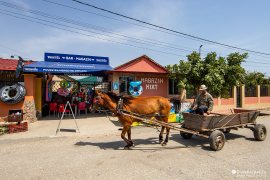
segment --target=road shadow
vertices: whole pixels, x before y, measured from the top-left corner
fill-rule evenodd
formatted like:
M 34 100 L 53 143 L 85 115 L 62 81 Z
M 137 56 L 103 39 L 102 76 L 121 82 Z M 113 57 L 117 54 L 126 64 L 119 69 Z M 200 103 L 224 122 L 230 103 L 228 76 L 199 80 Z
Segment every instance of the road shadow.
M 242 138 L 249 141 L 258 141 L 256 140 L 255 140 L 254 136 L 253 138 L 244 136 L 242 135 L 237 134 L 233 133 L 227 133 L 226 135 L 225 133 L 226 139 L 227 140 L 234 140 L 235 139 Z M 254 133 L 252 132 L 251 132 L 252 134 Z
M 135 146 L 131 148 L 131 150 L 148 151 L 159 151 L 169 149 L 173 149 L 186 148 L 186 146 L 178 145 L 180 146 L 171 146 L 169 145 L 170 141 L 167 146 L 161 146 L 158 141 L 158 138 L 148 138 L 146 139 L 133 139 Z M 74 144 L 76 146 L 94 146 L 104 150 L 110 149 L 117 150 L 124 150 L 125 142 L 121 140 L 122 141 L 104 142 L 88 142 L 80 141 Z
M 193 135 L 191 139 L 186 139 L 182 138 L 180 134 L 172 134 L 170 140 L 173 140 L 177 142 L 186 146 L 187 147 L 199 147 L 205 150 L 213 151 L 210 149 L 209 142 L 209 138 L 205 138 L 194 135 Z M 257 141 L 253 138 L 248 138 L 245 136 L 233 133 L 225 133 L 226 142 L 241 138 L 244 140 L 255 141 Z
M 114 126 L 122 128 L 123 126 L 119 121 L 115 120 L 114 121 L 111 117 L 110 120 L 110 121 L 113 125 L 114 123 Z
M 84 119 L 88 119 L 91 120 L 93 118 L 101 117 L 105 117 L 106 119 L 107 115 L 103 113 L 89 113 L 87 114 L 83 114 L 79 115 L 77 114 L 76 118 L 75 116 L 76 120 Z M 39 119 L 39 121 L 56 121 L 54 120 L 59 121 L 61 118 L 61 116 L 58 117 L 56 114 L 56 116 L 52 115 L 50 116 L 45 116 Z M 71 120 L 69 119 L 73 120 L 73 116 L 71 115 L 65 115 L 63 119 L 67 120 Z
M 210 152 L 209 142 L 208 138 L 205 138 L 197 136 L 192 136 L 192 138 L 190 139 L 185 139 L 181 137 L 180 133 L 178 134 L 172 134 L 170 140 L 172 140 L 178 143 L 183 145 L 187 148 L 191 148 L 194 147 L 192 148 L 198 147 L 204 150 L 209 150 Z
M 135 142 L 135 147 L 132 148 L 132 150 L 149 151 L 159 151 L 169 149 L 190 148 L 200 148 L 207 151 L 214 151 L 210 149 L 209 140 L 209 138 L 205 138 L 194 135 L 191 139 L 183 139 L 180 134 L 174 133 L 176 134 L 171 134 L 170 138 L 167 146 L 157 146 L 157 144 L 159 144 L 157 136 L 156 138 L 137 139 L 133 139 L 134 144 Z M 94 146 L 104 150 L 110 149 L 117 150 L 123 150 L 125 145 L 126 145 L 124 141 L 120 140 L 121 141 L 105 142 L 98 142 L 80 141 L 75 143 L 74 145 L 77 146 Z M 231 133 L 225 133 L 226 141 L 231 141 L 235 139 L 242 138 L 243 140 L 256 141 L 252 138 L 246 138 L 245 136 L 237 134 Z M 175 145 L 171 146 L 170 141 L 178 142 L 176 143 L 180 145 Z

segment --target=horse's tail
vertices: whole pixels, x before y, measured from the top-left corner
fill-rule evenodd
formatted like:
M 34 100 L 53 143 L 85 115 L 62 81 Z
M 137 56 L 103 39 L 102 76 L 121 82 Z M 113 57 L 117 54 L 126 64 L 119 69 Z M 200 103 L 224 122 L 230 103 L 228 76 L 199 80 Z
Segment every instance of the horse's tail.
M 163 97 L 164 98 L 160 98 L 159 101 L 160 108 L 159 106 L 160 112 L 160 114 L 164 116 L 168 116 L 171 108 L 171 104 L 169 100 L 168 99 Z

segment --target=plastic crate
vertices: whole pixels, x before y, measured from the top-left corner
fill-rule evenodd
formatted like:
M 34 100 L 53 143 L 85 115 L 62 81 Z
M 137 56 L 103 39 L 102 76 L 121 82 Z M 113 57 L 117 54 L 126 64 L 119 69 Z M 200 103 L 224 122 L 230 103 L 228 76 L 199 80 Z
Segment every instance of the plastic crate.
M 15 109 L 13 110 L 9 110 L 8 121 L 9 122 L 19 122 L 23 121 L 23 111 L 18 109 L 19 110 Z
M 23 132 L 28 131 L 28 122 L 23 122 L 25 123 L 15 124 L 9 124 L 8 127 L 8 132 L 9 134 L 14 133 Z

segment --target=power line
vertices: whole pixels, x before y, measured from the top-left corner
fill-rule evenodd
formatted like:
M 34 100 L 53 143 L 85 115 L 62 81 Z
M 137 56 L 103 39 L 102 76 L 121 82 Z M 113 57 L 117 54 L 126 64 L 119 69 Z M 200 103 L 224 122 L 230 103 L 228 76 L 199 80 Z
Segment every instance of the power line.
M 190 50 L 185 49 L 176 47 L 174 47 L 178 45 L 172 45 L 166 42 L 159 41 L 150 39 L 151 40 L 146 40 L 134 37 L 127 36 L 123 34 L 115 33 L 113 30 L 105 28 L 105 27 L 95 25 L 82 22 L 74 20 L 59 16 L 49 14 L 41 11 L 35 10 L 29 10 L 11 3 L 0 1 L 0 4 L 4 6 L 16 9 L 22 11 L 27 12 L 41 16 L 48 18 L 54 19 L 55 20 L 59 20 L 68 23 L 83 27 L 89 28 L 100 31 L 117 35 L 117 36 L 121 36 L 121 37 L 133 39 L 136 43 L 140 43 L 145 42 L 142 44 L 149 43 L 155 46 L 159 46 L 182 50 L 187 52 L 191 52 L 195 50 L 194 49 Z M 209 51 L 203 51 L 209 53 Z M 204 54 L 206 53 L 201 53 Z
M 40 0 L 42 1 L 56 5 L 60 6 L 74 10 L 90 14 L 105 18 L 112 20 L 119 21 L 117 22 L 122 22 L 137 26 L 153 30 L 164 33 L 176 36 L 183 37 L 182 35 L 168 32 L 169 31 L 165 31 L 158 29 L 143 25 L 135 23 L 134 23 L 120 19 L 115 18 L 101 14 L 78 8 L 59 3 L 48 0 Z M 187 37 L 185 38 L 190 38 L 188 37 Z M 192 39 L 191 37 L 190 39 Z M 201 42 L 203 42 L 202 40 Z
M 146 44 L 146 43 L 151 45 L 153 46 L 162 47 L 184 51 L 189 52 L 195 51 L 194 49 L 190 50 L 182 48 L 177 47 L 169 44 L 165 42 L 154 40 L 147 40 L 134 37 L 131 37 L 123 34 L 117 33 L 114 32 L 114 31 L 101 26 L 98 26 L 82 22 L 70 19 L 68 19 L 64 17 L 53 15 L 41 11 L 33 10 L 25 9 L 25 8 L 18 6 L 14 4 L 1 1 L 0 0 L 0 5 L 22 11 L 30 13 L 44 17 L 56 20 L 60 20 L 64 22 L 78 26 L 94 29 L 95 30 L 104 32 L 116 35 L 118 38 L 120 35 L 120 38 L 128 38 L 134 40 L 135 43 Z
M 125 18 L 131 20 L 144 24 L 157 28 L 171 32 L 178 34 L 180 34 L 187 37 L 193 38 L 197 40 L 203 41 L 209 43 L 218 45 L 231 48 L 240 50 L 254 53 L 258 54 L 265 55 L 269 56 L 270 54 L 268 53 L 256 51 L 238 47 L 231 45 L 226 44 L 211 40 L 203 38 L 193 35 L 185 33 L 175 30 L 162 26 L 154 24 L 144 21 L 128 16 L 115 12 L 102 8 L 98 7 L 88 3 L 77 0 L 71 0 L 73 1 L 80 4 L 94 8 L 111 14 Z
M 12 48 L 8 47 L 5 45 L 0 44 L 0 47 L 7 49 L 10 49 L 8 50 L 13 51 L 17 53 L 23 54 L 27 55 L 25 53 Z
M 15 13 L 16 14 L 20 15 L 20 16 L 16 16 L 13 14 L 1 12 L 0 13 L 5 15 L 14 17 L 20 19 L 21 19 L 32 22 L 39 24 L 40 24 L 44 25 L 48 27 L 52 27 L 58 29 L 70 32 L 82 35 L 97 39 L 106 41 L 110 41 L 111 42 L 120 44 L 129 46 L 134 47 L 151 51 L 160 53 L 165 54 L 173 55 L 178 57 L 180 56 L 185 57 L 185 56 L 177 54 L 171 53 L 165 51 L 161 51 L 153 49 L 140 46 L 138 46 L 131 44 L 121 42 L 113 40 L 100 37 L 92 36 L 91 35 L 76 31 L 68 29 L 65 29 L 58 26 L 52 25 L 51 24 L 55 24 L 66 27 L 79 30 L 81 31 L 85 31 L 87 30 L 80 29 L 58 23 L 52 22 L 45 20 L 28 16 L 26 16 L 27 18 L 21 17 L 26 15 Z M 30 18 L 35 19 L 39 21 L 37 21 L 29 19 Z M 44 21 L 48 23 L 46 23 L 40 22 L 40 21 Z M 4 10 L 0 9 L 0 10 L 5 11 L 7 10 Z M 11 12 L 13 13 L 15 12 Z M 48 24 L 49 22 L 50 24 Z M 93 31 L 92 33 L 94 33 Z
M 55 2 L 48 0 L 40 0 L 42 1 L 59 6 L 70 9 L 78 11 L 85 13 L 91 14 L 97 16 L 108 19 L 113 20 L 120 22 L 122 22 L 133 25 L 144 28 L 153 30 L 159 32 L 165 33 L 171 35 L 177 36 L 180 37 L 184 37 L 184 38 L 193 40 L 195 39 L 186 36 L 180 35 L 182 34 L 177 34 L 173 33 L 163 30 L 140 24 L 127 21 L 120 19 L 115 18 L 110 16 L 108 16 L 101 14 L 82 9 L 76 7 L 68 6 L 68 5 Z M 251 54 L 262 57 L 267 58 L 269 58 L 258 54 L 249 52 Z M 206 41 L 196 40 L 202 43 L 206 43 L 204 42 Z M 202 50 L 202 52 L 207 52 L 207 51 Z M 209 50 L 208 52 L 212 52 L 212 50 Z M 232 49 L 234 48 L 229 48 L 228 46 L 228 49 Z M 187 47 L 185 48 L 190 48 L 188 47 Z
M 153 30 L 159 32 L 165 33 L 171 35 L 179 37 L 182 37 L 188 39 L 194 40 L 194 38 L 187 37 L 180 34 L 177 34 L 173 33 L 163 30 L 159 29 L 144 25 L 127 21 L 120 19 L 114 18 L 110 16 L 108 16 L 101 14 L 97 13 L 82 9 L 76 7 L 68 6 L 68 5 L 55 2 L 48 0 L 40 0 L 42 1 L 56 5 L 67 8 L 78 11 L 94 15 L 108 19 L 113 20 L 120 22 L 122 22 L 133 25 L 144 28 Z M 202 43 L 206 43 L 204 42 L 206 41 L 196 40 Z M 207 52 L 203 50 L 202 50 L 202 52 Z M 188 47 L 187 47 L 185 48 L 190 48 Z M 232 48 L 231 48 L 229 49 L 234 49 Z
M 23 16 L 34 19 L 41 21 L 44 21 L 48 23 L 52 23 L 55 24 L 54 22 L 45 20 L 38 18 L 33 17 L 24 15 L 19 13 L 13 12 L 6 10 L 0 9 L 2 11 L 8 12 L 9 13 L 16 14 L 22 16 Z M 89 31 L 82 29 L 76 28 L 69 26 L 57 23 L 59 24 L 57 25 L 60 25 L 66 27 L 75 29 L 83 31 L 85 31 L 96 34 L 103 35 L 105 34 L 100 33 L 92 32 L 94 31 Z M 243 63 L 253 63 L 258 64 L 258 62 L 252 61 L 247 61 Z M 266 63 L 260 62 L 262 64 L 270 64 L 270 63 Z M 173 54 L 171 55 L 175 55 L 177 54 Z M 109 37 L 111 37 L 110 35 Z M 117 43 L 119 43 L 118 41 Z M 171 54 L 170 52 L 169 54 Z
M 72 20 L 59 16 L 52 15 L 45 13 L 41 11 L 33 10 L 26 10 L 26 9 L 19 6 L 13 5 L 15 4 L 8 3 L 1 1 L 0 0 L 0 4 L 4 5 L 4 6 L 17 9 L 22 11 L 27 12 L 38 15 L 49 18 L 57 20 L 60 20 L 69 23 L 74 24 L 79 26 L 88 27 L 89 24 L 85 24 L 81 22 L 79 22 Z M 89 31 L 82 29 L 74 28 L 78 30 L 80 30 L 85 31 L 96 34 L 103 35 L 105 34 L 100 33 L 92 32 L 94 31 Z M 247 63 L 255 63 L 257 64 L 259 62 L 249 61 L 244 62 Z M 73 28 L 75 27 L 68 26 L 61 24 L 60 25 L 71 28 Z M 15 13 L 10 11 L 5 10 L 1 10 L 11 13 Z M 43 19 L 36 18 L 36 19 L 44 21 Z M 47 22 L 52 23 L 54 23 L 53 22 L 45 20 Z M 268 64 L 270 63 L 265 63 L 261 62 L 261 64 Z M 20 14 L 16 13 L 21 16 L 26 16 L 24 15 Z M 106 36 L 112 37 L 114 36 L 107 35 Z M 32 17 L 31 17 L 29 18 L 34 18 Z M 123 35 L 124 37 L 126 36 L 124 35 Z M 140 39 L 139 39 L 137 40 L 142 40 Z M 156 50 L 155 50 L 153 51 L 158 51 Z M 174 54 L 172 55 L 177 55 L 175 54 Z M 144 46 L 143 48 L 145 49 Z M 29 17 L 28 15 L 27 17 Z M 128 37 L 127 35 L 126 37 Z M 172 54 L 171 52 L 170 54 Z
M 62 30 L 86 36 L 93 38 L 109 41 L 111 41 L 111 40 L 106 39 L 102 38 L 95 37 L 88 34 L 83 33 L 76 31 L 71 30 L 62 28 L 57 26 L 41 22 L 32 20 L 28 18 L 20 17 L 22 16 L 26 16 L 18 13 L 14 13 L 19 15 L 21 16 L 16 16 L 12 14 L 11 14 L 0 12 L 0 14 L 2 14 L 6 15 L 20 19 L 21 19 L 32 22 L 43 25 L 49 27 L 51 27 Z M 179 55 L 168 53 L 151 49 L 147 48 L 141 47 L 130 45 L 125 43 L 124 45 L 126 45 L 133 46 L 133 47 L 145 49 L 161 53 L 164 53 L 179 56 Z M 244 66 L 254 67 L 254 65 L 244 64 Z M 269 67 L 267 66 L 265 66 L 255 65 L 255 67 Z M 122 44 L 124 43 L 112 41 L 113 42 L 116 43 Z M 15 50 L 11 48 L 8 49 L 10 49 L 22 53 L 19 51 Z M 245 62 L 248 63 L 258 63 L 256 62 Z M 269 66 L 270 68 L 270 63 L 263 63 L 265 64 L 269 64 Z M 61 25 L 62 24 L 56 23 L 57 25 Z M 54 22 L 50 22 L 50 23 L 54 23 L 55 24 Z M 3 11 L 1 8 L 0 11 L 2 10 Z

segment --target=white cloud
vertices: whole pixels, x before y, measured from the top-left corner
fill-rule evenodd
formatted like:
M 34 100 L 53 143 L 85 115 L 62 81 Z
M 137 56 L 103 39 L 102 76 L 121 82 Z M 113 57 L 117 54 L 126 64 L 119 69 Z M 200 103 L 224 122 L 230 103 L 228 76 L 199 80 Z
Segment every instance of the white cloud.
M 42 36 L 36 36 L 27 39 L 21 43 L 16 45 L 18 49 L 26 54 L 29 54 L 30 58 L 36 60 L 43 59 L 43 55 L 45 51 L 60 52 L 65 52 L 71 49 L 75 46 L 93 46 L 98 45 L 102 43 L 111 44 L 110 40 L 111 41 L 119 41 L 123 43 L 134 44 L 133 42 L 119 38 L 108 37 L 104 35 L 94 35 L 91 37 L 87 37 L 87 36 L 59 30 L 47 28 L 49 30 Z M 131 16 L 138 18 L 144 19 L 149 22 L 164 25 L 164 27 L 167 23 L 171 23 L 179 20 L 179 13 L 181 8 L 179 3 L 175 3 L 162 1 L 156 4 L 156 1 L 152 0 L 150 1 L 146 1 L 133 7 L 131 7 Z M 115 33 L 122 34 L 132 37 L 143 39 L 154 39 L 161 40 L 166 38 L 161 36 L 159 32 L 156 32 L 150 29 L 144 28 L 139 27 L 128 24 L 122 24 L 121 28 Z M 32 9 L 26 2 L 18 0 L 12 0 L 12 2 L 17 4 L 27 9 Z M 148 18 L 142 18 L 137 14 L 143 14 L 143 16 Z M 176 12 L 178 19 L 174 19 Z M 115 49 L 115 46 L 111 46 L 111 49 Z M 82 32 L 86 34 L 91 34 L 86 32 Z M 166 24 L 162 24 L 162 22 L 166 22 Z M 113 27 L 109 29 L 116 29 Z M 170 42 L 167 39 L 166 42 Z M 122 45 L 116 45 L 119 46 L 124 46 Z
M 99 35 L 94 35 L 88 36 L 80 34 L 76 34 L 71 32 L 67 32 L 59 30 L 48 30 L 46 36 L 30 38 L 23 42 L 20 49 L 27 54 L 29 54 L 33 55 L 33 59 L 39 59 L 43 58 L 43 56 L 44 52 L 49 51 L 47 52 L 53 51 L 51 52 L 60 51 L 64 51 L 64 49 L 71 49 L 71 47 L 82 46 L 87 46 L 96 44 L 101 43 L 114 43 L 110 41 L 115 41 L 116 39 L 112 37 L 110 37 Z M 82 33 L 88 34 L 90 34 L 86 32 Z M 121 40 L 116 40 L 119 41 Z
M 26 9 L 31 9 L 30 5 L 24 1 L 22 0 L 11 0 L 11 3 L 15 4 L 22 7 Z

